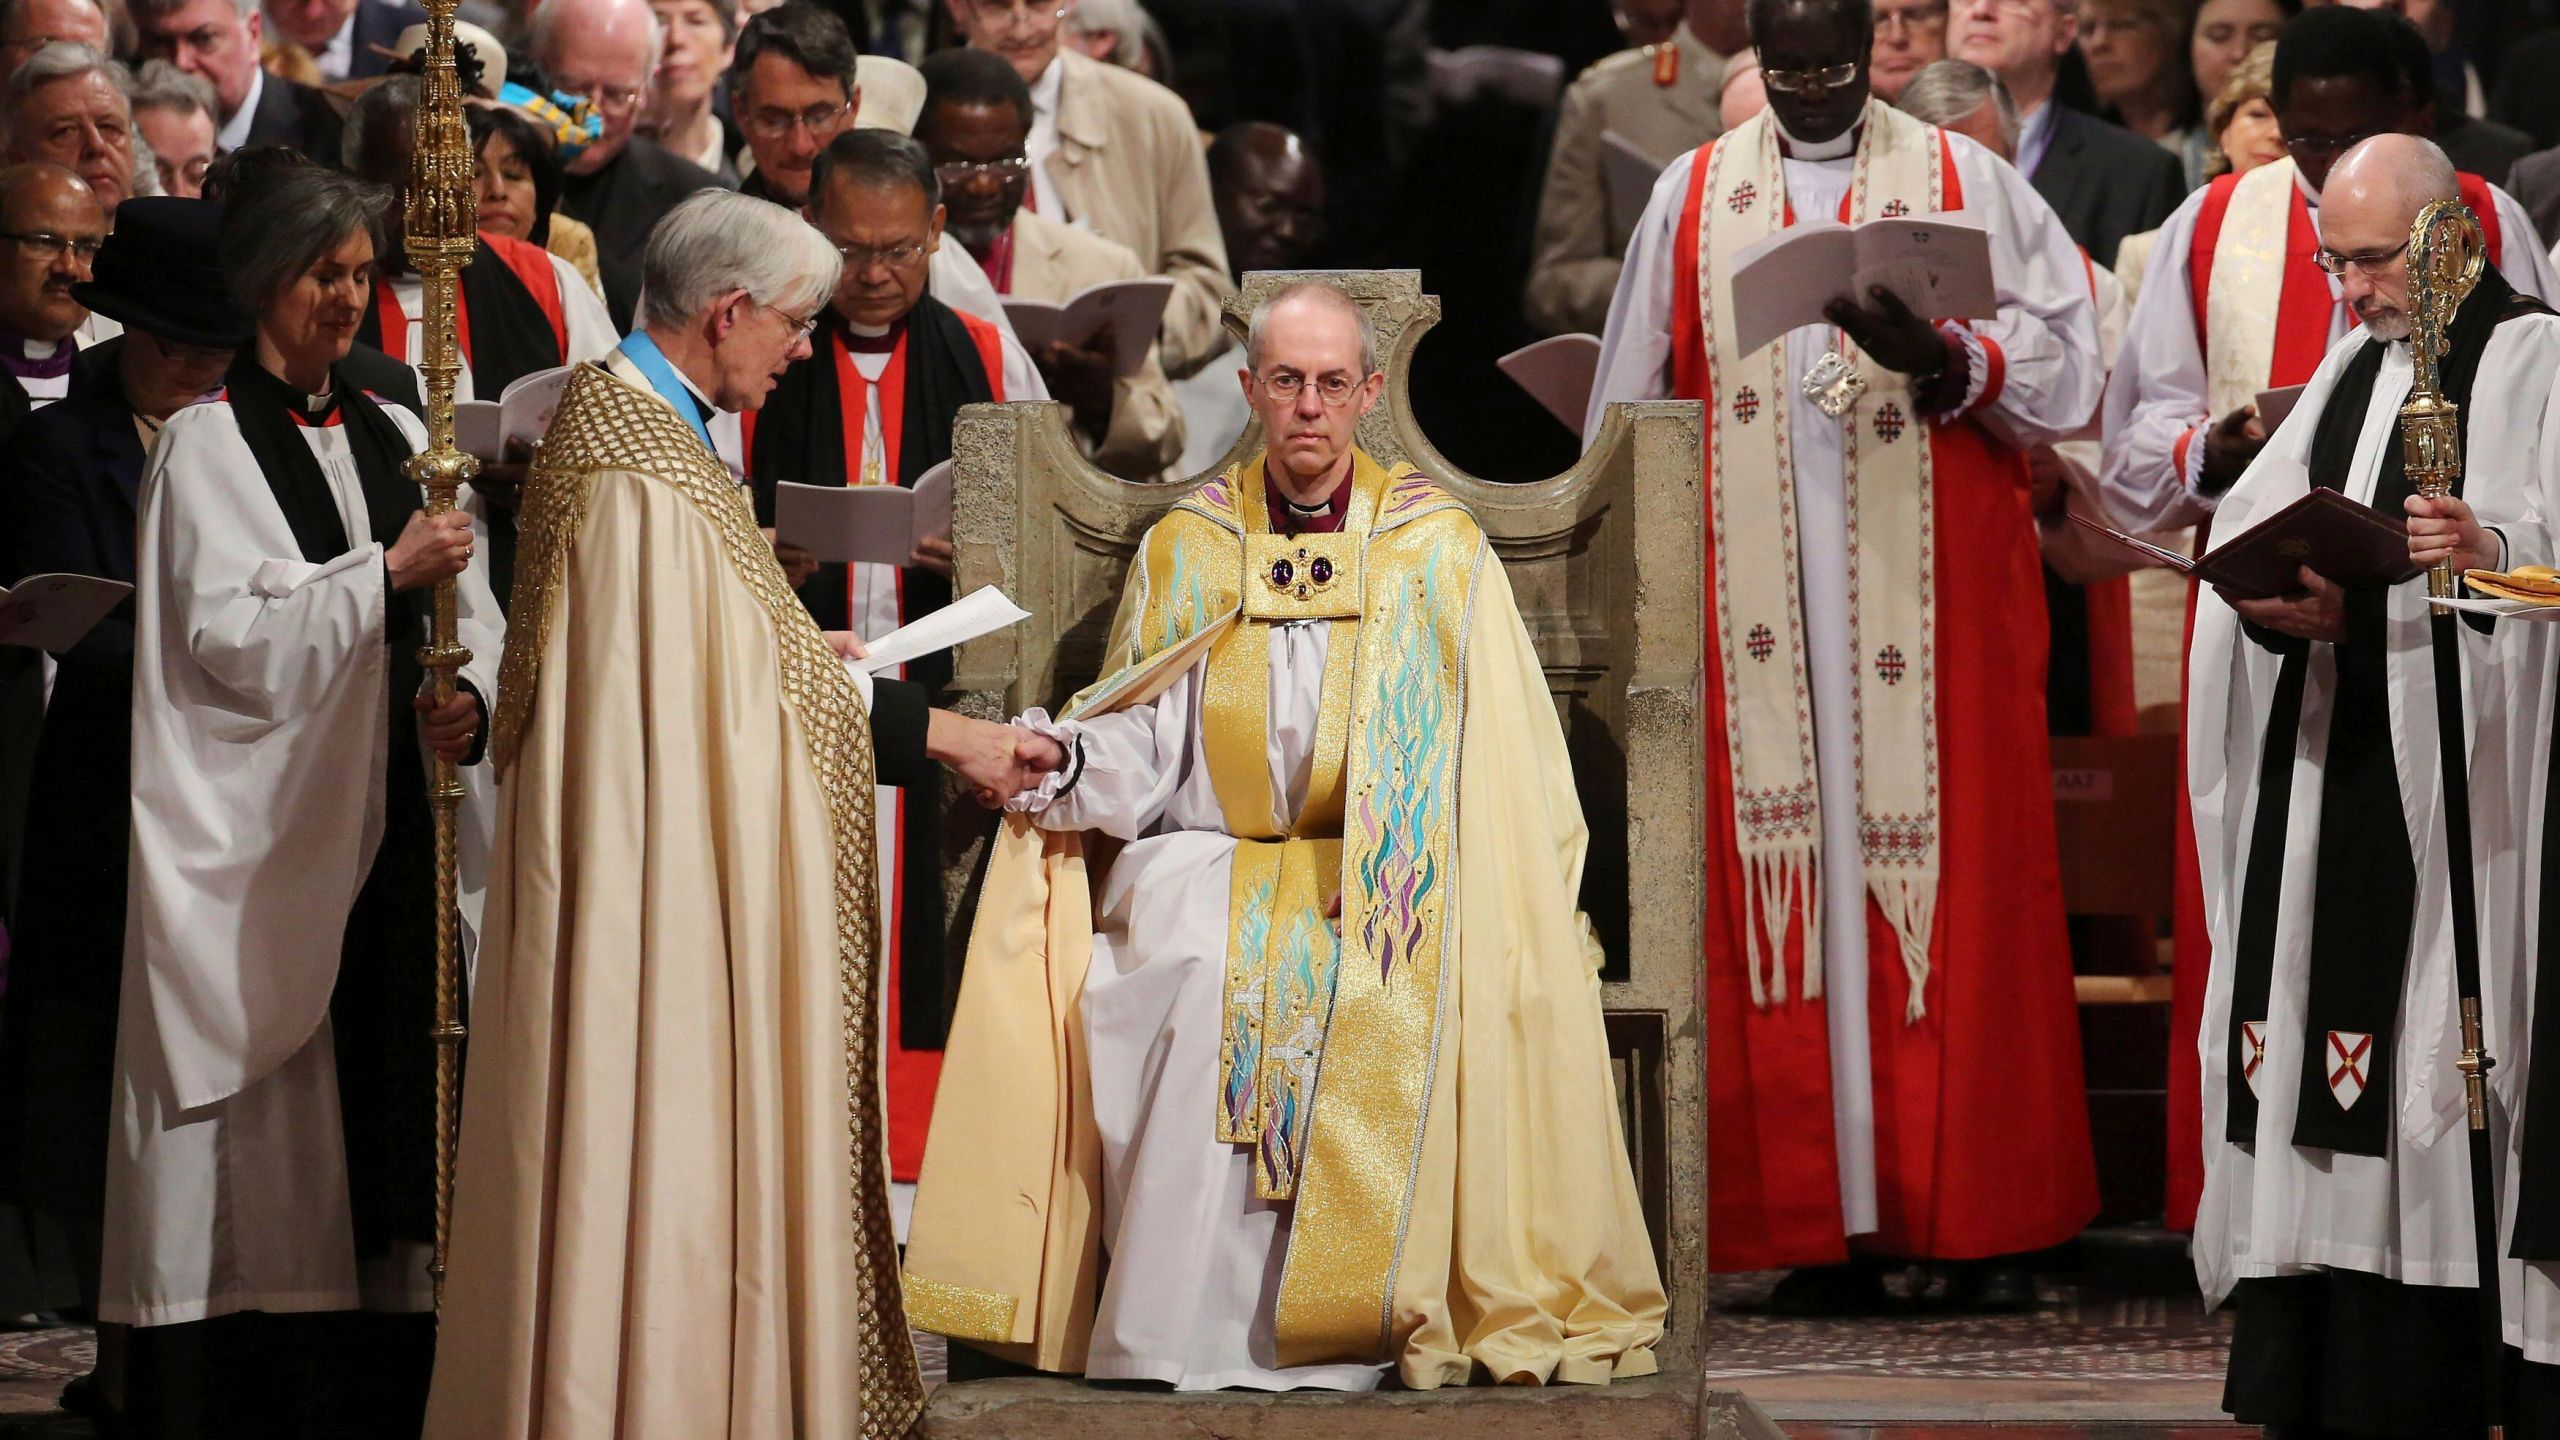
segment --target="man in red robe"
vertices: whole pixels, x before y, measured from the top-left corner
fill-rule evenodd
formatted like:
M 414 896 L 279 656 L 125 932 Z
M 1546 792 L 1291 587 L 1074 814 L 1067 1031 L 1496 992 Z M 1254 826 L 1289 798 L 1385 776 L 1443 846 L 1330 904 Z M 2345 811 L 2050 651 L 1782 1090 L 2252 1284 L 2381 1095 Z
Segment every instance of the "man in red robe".
M 2332 164 L 2358 140 L 2390 130 L 2425 137 L 2433 131 L 2432 74 L 2409 66 L 2394 41 L 2397 18 L 2352 7 L 2318 7 L 2293 18 L 2278 43 L 2270 95 L 2289 156 L 2243 173 L 2227 173 L 2196 193 L 2163 224 L 2104 404 L 2104 493 L 2110 509 L 2136 531 L 2195 529 L 2200 552 L 2216 505 L 2270 438 L 2254 403 L 2262 392 L 2303 386 L 2332 345 L 2359 323 L 2341 300 L 2341 283 L 2316 264 L 2320 196 Z M 2192 1229 L 2203 1178 L 2203 1103 L 2197 1047 L 2211 958 L 2186 789 L 2179 787 L 2168 1097 L 2167 1221 L 2173 1229 Z M 2560 284 L 2527 215 L 2513 198 L 2477 175 L 2458 176 L 2463 199 L 2481 223 L 2493 262 L 2517 289 L 2547 301 L 2560 300 Z
M 2080 255 L 2050 208 L 1990 151 L 1868 98 L 1871 11 L 1865 0 L 1754 0 L 1749 10 L 1771 107 L 1665 171 L 1638 227 L 1612 307 L 1590 419 L 1595 432 L 1610 401 L 1674 396 L 1705 401 L 1707 452 L 1708 995 L 1710 1260 L 1716 1270 L 1800 1267 L 1781 1300 L 1828 1306 L 1880 1300 L 1881 1255 L 1963 1263 L 1962 1291 L 1983 1306 L 2033 1303 L 2018 1255 L 2070 1239 L 2097 1211 L 2050 795 L 2045 712 L 2045 608 L 2025 449 L 2065 437 L 2089 417 L 2102 382 L 2095 317 Z M 1826 319 L 1741 353 L 1730 281 L 1740 250 L 1807 216 L 1855 222 L 1961 209 L 1988 231 L 1998 311 L 1980 322 L 1928 324 L 1882 289 L 1830 301 Z
M 939 186 L 927 153 L 913 139 L 887 131 L 854 129 L 833 140 L 812 168 L 809 217 L 846 258 L 836 294 L 816 322 L 812 355 L 785 372 L 763 409 L 745 418 L 748 465 L 760 525 L 774 526 L 778 483 L 909 486 L 950 458 L 953 421 L 966 403 L 1048 398 L 1027 354 L 990 324 L 944 305 L 927 294 L 930 255 L 944 241 Z M 879 792 L 883 941 L 889 982 L 884 1029 L 892 1179 L 908 1194 L 921 1162 L 948 1017 L 938 792 L 928 787 Z M 951 602 L 952 550 L 947 536 L 920 541 L 904 566 L 864 563 L 818 565 L 784 536 L 777 548 L 804 602 L 822 628 L 877 638 Z M 946 686 L 952 667 L 947 650 L 898 668 L 896 678 Z

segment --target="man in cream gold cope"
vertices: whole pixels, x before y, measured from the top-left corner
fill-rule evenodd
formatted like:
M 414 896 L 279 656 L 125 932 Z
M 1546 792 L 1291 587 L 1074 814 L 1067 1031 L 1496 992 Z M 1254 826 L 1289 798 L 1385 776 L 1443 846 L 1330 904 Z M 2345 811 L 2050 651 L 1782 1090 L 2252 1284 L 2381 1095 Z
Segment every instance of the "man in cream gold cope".
M 2314 1434 L 2477 1434 L 2484 1392 L 2466 1127 L 2435 684 L 2425 581 L 2344 587 L 2304 566 L 2295 592 L 2271 599 L 2202 596 L 2190 653 L 2188 778 L 2214 958 L 2200 1034 L 2206 1174 L 2192 1251 L 2207 1303 L 2238 1307 L 2226 1401 L 2242 1421 Z M 2560 321 L 2489 266 L 2451 321 L 2439 381 L 2463 428 L 2460 497 L 2429 502 L 2412 494 L 2397 413 L 2412 389 L 2410 226 L 2425 205 L 2462 194 L 2453 166 L 2430 141 L 2392 133 L 2359 143 L 2325 177 L 2319 242 L 2361 327 L 2329 348 L 2295 409 L 2215 510 L 2214 540 L 2224 542 L 2320 485 L 2409 520 L 2411 561 L 2494 568 L 2552 559 L 2547 476 L 2560 444 Z M 2544 762 L 2547 652 L 2542 626 L 2459 626 L 2484 1020 L 2495 1116 L 2512 1115 L 2524 1071 L 2522 970 L 2533 837 L 2522 798 Z M 2507 1267 L 2511 1308 L 2535 1296 Z
M 873 783 L 934 783 L 940 759 L 978 790 L 1007 795 L 1039 781 L 1019 731 L 927 709 L 919 688 L 860 675 L 837 657 L 859 645 L 821 633 L 791 591 L 705 428 L 713 409 L 756 410 L 806 339 L 841 270 L 833 244 L 787 210 L 729 191 L 690 198 L 658 225 L 642 258 L 643 329 L 571 380 L 524 489 L 516 628 L 491 735 L 502 795 L 477 981 L 443 1334 L 425 1433 L 446 1440 L 597 1434 L 823 1440 L 905 1431 L 923 1396 L 898 1297 L 876 1076 L 880 982 Z
M 1865 0 L 1757 0 L 1748 15 L 1765 69 L 1770 108 L 1670 167 L 1655 188 L 1612 305 L 1588 424 L 1595 434 L 1612 400 L 1702 398 L 1709 427 L 1709 909 L 1710 1263 L 1718 1270 L 1806 1267 L 1781 1298 L 1810 1307 L 1873 1302 L 1881 1268 L 1838 1269 L 1852 1253 L 1972 1263 L 2039 1249 L 2072 1237 L 2097 1209 L 2049 795 L 2044 717 L 2044 609 L 2025 451 L 2070 435 L 2092 410 L 2103 374 L 2083 259 L 2046 203 L 1990 151 L 1869 98 L 1870 13 Z M 1961 210 L 1988 231 L 1998 310 L 1986 320 L 1931 326 L 1882 292 L 1834 298 L 1827 316 L 1745 356 L 1734 350 L 1729 280 L 1734 254 L 1794 221 Z M 1971 1300 L 1990 1307 L 2033 1302 L 2024 1272 L 2012 1262 L 1974 1266 L 1960 1277 Z
M 1465 508 L 1425 475 L 1371 460 L 1352 438 L 1383 389 L 1369 324 L 1339 290 L 1311 284 L 1284 291 L 1252 316 L 1245 378 L 1267 447 L 1184 498 L 1142 539 L 1098 681 L 1053 717 L 1035 709 L 1015 724 L 1055 745 L 1065 766 L 1012 796 L 975 923 L 906 1257 L 909 1319 L 1041 1369 L 1194 1388 L 1373 1388 L 1390 1367 L 1405 1386 L 1604 1381 L 1653 1373 L 1665 1307 L 1612 1096 L 1592 935 L 1574 904 L 1587 841 L 1556 713 L 1500 564 Z

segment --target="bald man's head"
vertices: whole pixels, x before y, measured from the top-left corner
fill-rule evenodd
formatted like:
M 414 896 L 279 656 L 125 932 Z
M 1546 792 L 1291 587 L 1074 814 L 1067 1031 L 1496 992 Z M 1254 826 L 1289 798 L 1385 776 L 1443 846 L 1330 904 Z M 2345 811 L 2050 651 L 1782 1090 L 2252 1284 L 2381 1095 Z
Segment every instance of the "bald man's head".
M 0 228 L 13 238 L 0 247 L 0 328 L 29 340 L 51 343 L 66 337 L 86 319 L 87 311 L 71 294 L 71 286 L 90 279 L 92 258 L 108 230 L 107 214 L 90 187 L 72 171 L 47 162 L 27 162 L 0 170 Z
M 2319 217 L 2324 264 L 2338 267 L 2345 299 L 2375 339 L 2402 340 L 2410 333 L 2407 252 L 2412 224 L 2429 203 L 2461 198 L 2456 173 L 2446 154 L 2428 139 L 2390 132 L 2360 142 L 2332 167 L 2323 189 Z

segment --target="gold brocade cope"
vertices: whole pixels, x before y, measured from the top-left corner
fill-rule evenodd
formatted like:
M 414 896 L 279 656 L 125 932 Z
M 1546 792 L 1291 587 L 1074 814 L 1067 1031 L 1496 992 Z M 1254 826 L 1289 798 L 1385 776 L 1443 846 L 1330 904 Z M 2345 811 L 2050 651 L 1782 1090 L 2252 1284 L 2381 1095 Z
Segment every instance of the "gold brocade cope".
M 1481 534 L 1461 505 L 1417 471 L 1384 469 L 1358 451 L 1345 529 L 1333 536 L 1273 536 L 1260 459 L 1233 467 L 1179 504 L 1151 536 L 1110 651 L 1129 665 L 1070 701 L 1069 719 L 1115 707 L 1156 674 L 1148 661 L 1207 634 L 1203 730 L 1211 778 L 1231 833 L 1236 836 L 1218 1123 L 1221 1140 L 1257 1146 L 1257 1193 L 1297 1203 L 1275 1321 L 1281 1365 L 1372 1359 L 1383 1353 L 1441 1028 L 1455 839 L 1456 766 L 1464 727 L 1462 669 Z M 1332 625 L 1306 799 L 1297 816 L 1278 815 L 1268 756 L 1271 626 L 1304 619 Z M 1299 572 L 1299 546 L 1334 572 L 1325 591 Z M 1304 923 L 1340 894 L 1341 917 L 1315 932 Z M 1347 588 L 1359 596 L 1356 611 L 1332 598 L 1315 614 L 1294 610 Z M 1269 566 L 1281 558 L 1293 564 L 1286 596 Z

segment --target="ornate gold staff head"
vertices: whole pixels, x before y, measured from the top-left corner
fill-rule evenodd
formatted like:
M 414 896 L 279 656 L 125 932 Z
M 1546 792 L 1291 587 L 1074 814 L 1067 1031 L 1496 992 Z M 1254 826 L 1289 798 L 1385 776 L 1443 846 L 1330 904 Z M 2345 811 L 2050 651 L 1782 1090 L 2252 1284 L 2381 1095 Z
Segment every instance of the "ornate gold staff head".
M 2400 411 L 2406 475 L 2417 494 L 2437 499 L 2451 492 L 2462 470 L 2457 405 L 2442 396 L 2438 363 L 2449 347 L 2449 328 L 2458 309 L 2478 281 L 2485 262 L 2485 242 L 2478 221 L 2459 199 L 2436 200 L 2423 207 L 2412 224 L 2407 255 L 2413 377 L 2410 397 Z M 2437 598 L 2451 597 L 2455 589 L 2449 560 L 2430 571 L 2430 594 Z

